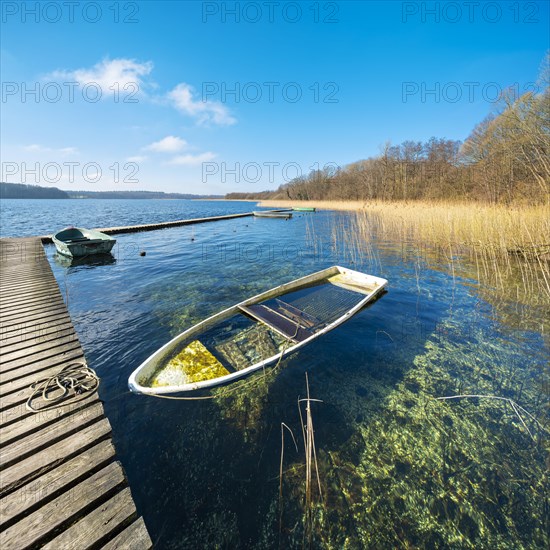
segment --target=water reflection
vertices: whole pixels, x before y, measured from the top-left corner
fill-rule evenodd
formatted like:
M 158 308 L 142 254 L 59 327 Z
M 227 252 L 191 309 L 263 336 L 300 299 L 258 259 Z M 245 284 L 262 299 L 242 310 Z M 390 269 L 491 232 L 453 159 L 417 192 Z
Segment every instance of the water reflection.
M 66 269 L 73 268 L 81 268 L 83 269 L 115 264 L 117 259 L 110 253 L 104 254 L 98 254 L 76 257 L 68 257 L 56 252 L 53 256 L 53 261 L 59 266 Z

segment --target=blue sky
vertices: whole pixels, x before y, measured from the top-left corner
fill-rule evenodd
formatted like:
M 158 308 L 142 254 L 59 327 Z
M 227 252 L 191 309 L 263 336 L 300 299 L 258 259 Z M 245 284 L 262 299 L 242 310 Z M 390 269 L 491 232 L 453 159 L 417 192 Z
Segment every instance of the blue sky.
M 215 2 L 211 1 L 109 2 L 3 2 L 1 43 L 2 111 L 1 144 L 2 180 L 71 189 L 104 190 L 142 189 L 177 192 L 222 194 L 231 191 L 272 189 L 300 174 L 328 164 L 341 166 L 377 154 L 386 141 L 426 140 L 433 136 L 464 140 L 476 124 L 495 108 L 497 92 L 511 85 L 521 92 L 533 88 L 549 42 L 549 1 L 540 2 L 308 1 Z

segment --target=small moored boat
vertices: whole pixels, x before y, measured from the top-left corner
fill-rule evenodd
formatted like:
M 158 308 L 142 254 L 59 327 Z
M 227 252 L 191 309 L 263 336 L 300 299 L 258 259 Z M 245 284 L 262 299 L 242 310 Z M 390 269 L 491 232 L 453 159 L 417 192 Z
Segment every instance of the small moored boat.
M 317 208 L 313 207 L 293 207 L 293 211 L 302 212 L 315 212 Z
M 253 214 L 255 217 L 274 218 L 288 219 L 292 217 L 292 212 L 286 211 L 254 211 Z
M 64 256 L 73 257 L 80 257 L 95 254 L 103 254 L 110 253 L 116 241 L 113 237 L 95 230 L 73 227 L 68 227 L 52 235 L 52 239 L 58 252 Z
M 175 394 L 211 387 L 231 382 L 272 364 L 341 324 L 382 293 L 387 284 L 387 280 L 338 266 L 334 266 L 279 286 L 244 301 L 208 318 L 178 335 L 146 359 L 129 377 L 128 385 L 131 391 L 144 394 Z

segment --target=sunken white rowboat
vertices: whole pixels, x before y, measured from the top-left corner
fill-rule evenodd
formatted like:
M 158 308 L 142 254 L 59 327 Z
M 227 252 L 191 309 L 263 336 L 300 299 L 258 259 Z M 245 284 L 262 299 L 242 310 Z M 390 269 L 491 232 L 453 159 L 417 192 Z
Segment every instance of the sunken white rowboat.
M 382 293 L 387 284 L 387 280 L 338 266 L 334 266 L 282 285 L 248 299 L 206 319 L 178 335 L 145 360 L 131 375 L 128 383 L 130 390 L 137 393 L 157 395 L 182 393 L 229 383 L 276 362 L 341 324 Z

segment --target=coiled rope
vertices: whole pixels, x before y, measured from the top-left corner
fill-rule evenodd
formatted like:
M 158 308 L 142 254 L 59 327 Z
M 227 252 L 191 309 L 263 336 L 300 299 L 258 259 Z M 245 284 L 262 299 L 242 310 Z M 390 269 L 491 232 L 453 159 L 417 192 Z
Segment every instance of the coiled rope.
M 68 399 L 72 399 L 72 402 L 77 402 L 87 397 L 98 389 L 100 381 L 96 373 L 83 362 L 76 362 L 68 365 L 63 368 L 56 374 L 46 379 L 39 380 L 30 385 L 30 389 L 33 390 L 26 403 L 26 409 L 34 413 L 62 406 Z M 37 407 L 32 402 L 38 401 L 44 404 Z

